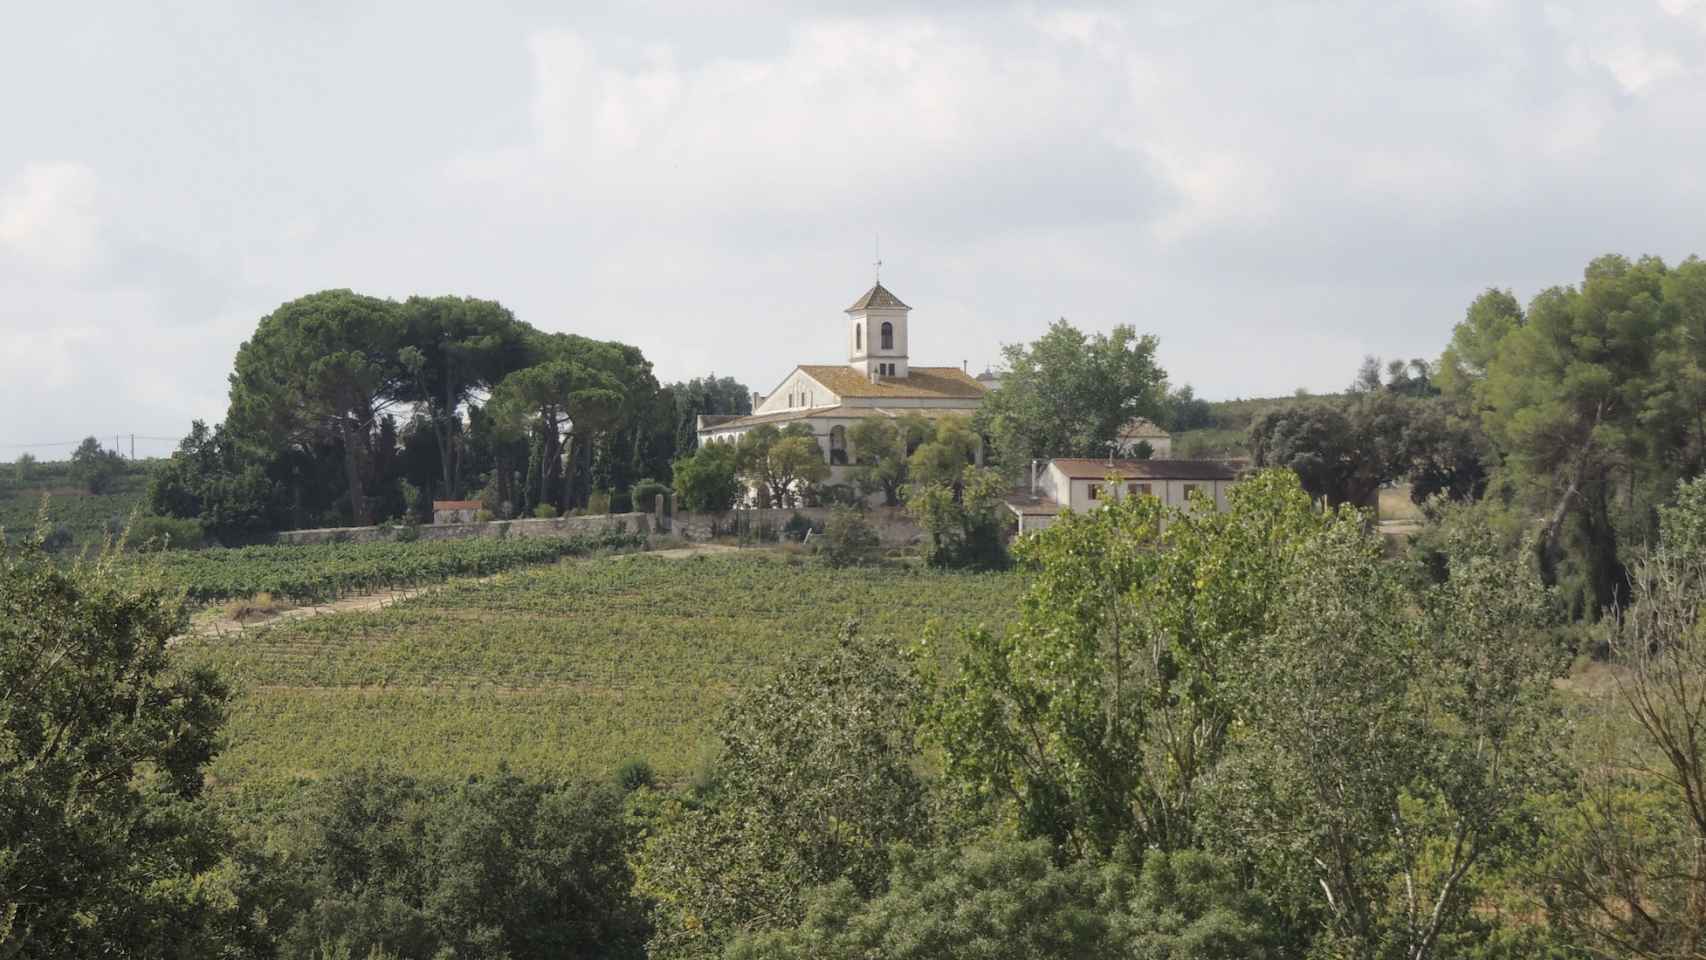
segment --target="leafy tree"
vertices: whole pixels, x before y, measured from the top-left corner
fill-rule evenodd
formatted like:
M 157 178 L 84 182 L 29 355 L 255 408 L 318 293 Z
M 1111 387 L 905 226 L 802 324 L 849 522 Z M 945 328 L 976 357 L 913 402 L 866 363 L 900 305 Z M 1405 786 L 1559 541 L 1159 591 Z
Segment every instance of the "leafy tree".
M 1004 480 L 995 470 L 963 466 L 955 482 L 913 483 L 908 487 L 907 510 L 924 530 L 929 539 L 928 563 L 933 566 L 979 570 L 1004 570 L 1010 563 L 1004 540 L 1006 510 L 1003 498 L 1008 488 Z
M 1272 625 L 1285 571 L 1308 551 L 1324 525 L 1341 521 L 1317 515 L 1293 476 L 1270 470 L 1232 488 L 1225 513 L 1203 503 L 1187 511 L 1165 511 L 1153 497 L 1122 497 L 1093 512 L 1065 516 L 1037 535 L 1017 541 L 1019 559 L 1037 571 L 1022 601 L 1019 621 L 1003 633 L 969 632 L 956 667 L 944 670 L 928 643 L 918 651 L 919 664 L 930 680 L 925 733 L 943 752 L 947 776 L 967 804 L 1008 817 L 1024 836 L 1046 837 L 1077 855 L 1108 855 L 1120 844 L 1175 851 L 1196 845 L 1200 783 L 1218 760 L 1242 706 L 1230 685 L 1255 642 Z
M 639 858 L 640 890 L 655 902 L 650 956 L 661 958 L 711 956 L 737 935 L 793 927 L 805 919 L 806 895 L 816 886 L 843 880 L 858 897 L 875 894 L 887 876 L 890 846 L 929 840 L 932 828 L 925 814 L 925 787 L 914 768 L 912 709 L 916 692 L 905 670 L 882 645 L 849 632 L 829 654 L 794 662 L 769 683 L 745 695 L 729 709 L 719 727 L 722 746 L 713 793 L 691 804 L 671 803 Z
M 37 461 L 33 454 L 26 452 L 18 456 L 15 463 L 15 475 L 17 483 L 21 486 L 31 481 Z
M 987 395 L 977 417 L 978 432 L 991 437 L 996 452 L 1006 470 L 1017 471 L 1031 458 L 1104 455 L 1122 426 L 1137 416 L 1160 421 L 1166 398 L 1165 374 L 1155 361 L 1156 337 L 1138 335 L 1133 327 L 1119 324 L 1110 334 L 1085 335 L 1063 320 L 1055 322 L 1043 336 L 1030 345 L 1014 344 L 1002 348 L 1008 372 L 1003 378 L 1001 389 Z
M 1249 653 L 1248 666 L 1234 681 L 1247 705 L 1227 763 L 1217 778 L 1211 844 L 1254 858 L 1262 888 L 1312 896 L 1325 921 L 1325 949 L 1335 956 L 1421 958 L 1462 955 L 1485 931 L 1474 915 L 1479 886 L 1491 873 L 1532 857 L 1543 843 L 1528 812 L 1531 798 L 1552 788 L 1558 773 L 1550 685 L 1563 663 L 1542 629 L 1549 622 L 1549 599 L 1533 572 L 1489 549 L 1486 536 L 1471 536 L 1451 546 L 1448 580 L 1426 590 L 1418 612 L 1383 554 L 1379 536 L 1351 521 L 1328 526 L 1284 576 L 1276 624 Z
M 367 492 L 375 458 L 371 443 L 382 413 L 399 398 L 408 374 L 399 357 L 405 330 L 394 302 L 333 289 L 288 302 L 260 321 L 254 336 L 240 347 L 231 381 L 227 426 L 235 437 L 266 455 L 288 447 L 309 450 L 317 443 L 335 443 L 342 451 L 352 518 L 357 525 L 371 524 L 372 514 Z
M 908 459 L 907 476 L 913 483 L 957 486 L 964 471 L 974 463 L 980 442 L 966 417 L 943 417 L 935 426 L 929 438 L 915 449 Z
M 751 392 L 748 387 L 731 377 L 718 377 L 713 374 L 706 377 L 671 384 L 666 388 L 672 400 L 674 437 L 673 448 L 677 456 L 686 456 L 697 449 L 697 418 L 702 415 L 744 415 L 752 413 Z
M 1161 421 L 1169 431 L 1178 432 L 1212 428 L 1216 426 L 1212 405 L 1207 401 L 1196 396 L 1193 388 L 1189 383 L 1168 392 L 1163 415 Z
M 1436 366 L 1435 378 L 1441 390 L 1460 410 L 1478 410 L 1481 402 L 1478 395 L 1489 368 L 1506 336 L 1524 323 L 1524 310 L 1511 292 L 1489 288 L 1472 302 L 1463 321 L 1456 326 L 1450 343 Z
M 197 420 L 172 456 L 152 471 L 144 501 L 150 513 L 160 516 L 197 520 L 205 533 L 221 540 L 236 540 L 284 525 L 286 509 L 279 486 L 253 454 L 236 443 L 223 425 L 210 430 L 204 422 Z
M 403 345 L 398 357 L 406 376 L 400 381 L 400 399 L 423 408 L 436 440 L 440 471 L 439 489 L 443 498 L 454 499 L 461 494 L 461 465 L 457 444 L 461 410 L 480 391 L 490 391 L 509 373 L 527 365 L 525 333 L 529 330 L 499 303 L 471 298 L 415 296 L 400 307 Z
M 743 939 L 724 954 L 732 960 L 805 957 L 835 959 L 964 957 L 1017 960 L 1095 957 L 1165 958 L 1188 957 L 1204 960 L 1255 960 L 1280 956 L 1281 939 L 1258 898 L 1243 890 L 1233 873 L 1200 853 L 1156 854 L 1146 858 L 1140 871 L 1121 861 L 1101 866 L 1077 859 L 1060 866 L 1046 842 L 991 841 L 965 847 L 920 851 L 901 846 L 884 895 L 864 901 L 848 882 L 835 883 L 812 894 L 805 921 L 797 928 Z
M 680 509 L 691 511 L 723 512 L 732 508 L 746 493 L 738 469 L 739 453 L 734 444 L 714 443 L 700 448 L 691 456 L 676 461 L 673 468 L 675 493 Z
M 534 439 L 523 508 L 530 510 L 539 503 L 560 500 L 563 508 L 570 506 L 578 457 L 576 445 L 586 446 L 594 434 L 618 421 L 628 400 L 621 380 L 607 370 L 618 363 L 613 346 L 558 335 L 537 341 L 536 349 L 545 360 L 507 375 L 496 387 L 487 409 L 512 436 L 530 430 Z M 556 477 L 561 476 L 560 496 L 552 493 Z
M 762 424 L 744 433 L 736 445 L 739 468 L 742 475 L 759 490 L 769 506 L 788 507 L 796 505 L 803 485 L 821 483 L 831 472 L 810 425 L 795 422 L 780 430 L 771 424 Z
M 113 482 L 123 474 L 123 463 L 117 451 L 105 451 L 93 436 L 84 438 L 73 454 L 71 460 L 71 478 L 77 483 L 85 487 L 89 493 L 98 495 L 107 492 Z
M 836 506 L 824 525 L 822 553 L 830 565 L 838 567 L 862 565 L 877 560 L 880 555 L 880 538 L 859 509 L 846 506 Z
M 203 787 L 203 768 L 213 757 L 228 695 L 226 687 L 206 669 L 173 669 L 166 644 L 187 622 L 181 606 L 162 584 L 134 585 L 104 561 L 92 567 L 63 570 L 29 549 L 0 557 L 0 956 L 25 958 L 108 956 L 179 958 L 221 956 L 241 918 L 230 915 L 229 890 L 217 874 L 227 848 L 225 834 L 196 800 Z
M 298 852 L 309 904 L 292 918 L 282 941 L 287 956 L 312 957 L 322 944 L 336 944 L 358 957 L 377 950 L 409 957 L 642 957 L 643 914 L 631 894 L 632 878 L 625 857 L 620 791 L 612 784 L 546 784 L 525 780 L 500 768 L 497 773 L 456 784 L 424 783 L 406 776 L 368 769 L 341 774 L 324 788 Z
M 1697 956 L 1706 946 L 1706 712 L 1706 643 L 1699 625 L 1706 593 L 1706 479 L 1682 483 L 1676 505 L 1662 510 L 1659 548 L 1634 568 L 1634 603 L 1608 631 L 1617 683 L 1603 719 L 1617 735 L 1586 759 L 1579 772 L 1581 798 L 1566 824 L 1572 828 L 1548 872 L 1547 902 L 1553 919 L 1601 955 L 1655 958 Z

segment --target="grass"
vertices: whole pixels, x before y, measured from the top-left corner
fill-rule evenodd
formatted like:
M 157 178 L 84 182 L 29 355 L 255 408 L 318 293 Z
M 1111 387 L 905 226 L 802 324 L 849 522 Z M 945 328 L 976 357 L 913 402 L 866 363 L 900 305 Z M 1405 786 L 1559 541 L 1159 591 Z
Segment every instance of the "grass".
M 902 566 L 837 571 L 820 564 L 757 551 L 671 561 L 643 555 L 566 562 L 451 586 L 373 613 L 330 616 L 278 625 L 235 639 L 201 638 L 177 648 L 181 665 L 209 665 L 235 681 L 239 690 L 227 730 L 229 745 L 210 771 L 221 788 L 269 794 L 343 766 L 375 762 L 420 775 L 455 776 L 491 771 L 501 760 L 520 772 L 541 776 L 605 775 L 629 758 L 644 757 L 666 781 L 687 778 L 715 753 L 713 719 L 735 693 L 761 682 L 792 656 L 831 644 L 843 624 L 856 618 L 865 632 L 907 643 L 932 624 L 949 631 L 980 622 L 999 629 L 1013 613 L 1022 584 L 1021 576 L 948 574 Z

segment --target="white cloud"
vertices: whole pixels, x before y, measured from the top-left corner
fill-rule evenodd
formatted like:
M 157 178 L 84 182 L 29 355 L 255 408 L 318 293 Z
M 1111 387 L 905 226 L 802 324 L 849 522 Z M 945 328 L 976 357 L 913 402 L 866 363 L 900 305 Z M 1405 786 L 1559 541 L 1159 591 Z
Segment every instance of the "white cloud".
M 98 253 L 100 224 L 97 207 L 99 179 L 89 167 L 75 162 L 29 163 L 0 189 L 0 247 L 27 263 L 63 270 L 75 270 L 91 266 Z

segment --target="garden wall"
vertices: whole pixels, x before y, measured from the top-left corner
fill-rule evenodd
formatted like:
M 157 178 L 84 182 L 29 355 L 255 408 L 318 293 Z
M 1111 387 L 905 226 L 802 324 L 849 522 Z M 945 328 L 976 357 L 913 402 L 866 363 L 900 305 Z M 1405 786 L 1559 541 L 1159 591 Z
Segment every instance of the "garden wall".
M 446 540 L 485 537 L 568 537 L 592 535 L 607 531 L 623 531 L 645 535 L 652 531 L 652 516 L 645 513 L 624 514 L 425 525 L 412 528 L 377 526 L 286 531 L 276 534 L 275 543 L 286 544 L 360 543 L 396 540 L 405 528 L 414 531 L 408 535 L 420 540 Z
M 771 509 L 741 509 L 718 513 L 678 512 L 669 519 L 669 536 L 689 541 L 707 541 L 722 537 L 759 540 L 775 539 L 796 514 L 820 527 L 831 513 L 831 508 L 824 507 Z M 872 507 L 865 510 L 866 519 L 876 531 L 883 546 L 894 547 L 913 545 L 923 540 L 923 533 L 902 507 Z

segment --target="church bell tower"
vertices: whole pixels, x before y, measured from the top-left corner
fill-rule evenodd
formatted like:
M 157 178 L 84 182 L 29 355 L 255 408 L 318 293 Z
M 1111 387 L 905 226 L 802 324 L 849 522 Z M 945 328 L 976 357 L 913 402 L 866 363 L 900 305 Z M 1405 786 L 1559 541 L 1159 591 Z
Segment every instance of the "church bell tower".
M 903 379 L 908 376 L 908 314 L 911 309 L 878 281 L 845 311 L 849 318 L 848 340 L 850 351 L 849 365 L 870 380 Z

